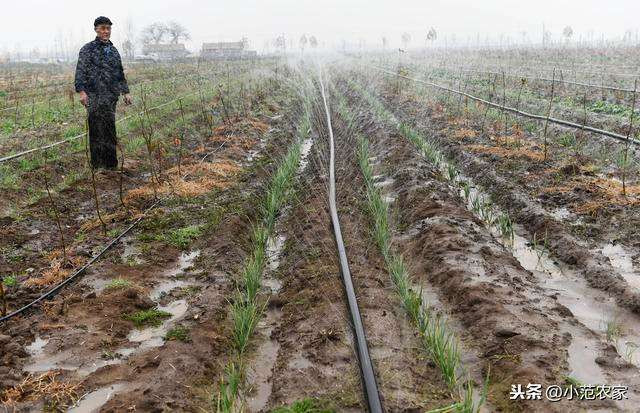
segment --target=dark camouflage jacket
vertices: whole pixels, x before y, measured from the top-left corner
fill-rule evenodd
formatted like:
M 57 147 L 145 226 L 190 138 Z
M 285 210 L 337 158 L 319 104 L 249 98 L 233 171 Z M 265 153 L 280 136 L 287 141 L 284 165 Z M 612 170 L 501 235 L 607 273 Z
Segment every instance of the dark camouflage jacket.
M 80 50 L 75 75 L 75 88 L 76 92 L 84 91 L 89 94 L 97 94 L 98 96 L 111 95 L 116 97 L 120 94 L 129 93 L 129 89 L 125 77 L 120 55 L 111 41 L 105 43 L 97 38 L 95 40 L 84 45 Z

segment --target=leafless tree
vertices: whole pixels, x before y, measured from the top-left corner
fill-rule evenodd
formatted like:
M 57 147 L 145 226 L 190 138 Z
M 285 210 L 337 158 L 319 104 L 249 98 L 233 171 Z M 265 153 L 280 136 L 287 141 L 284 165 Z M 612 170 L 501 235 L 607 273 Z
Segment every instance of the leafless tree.
M 573 28 L 572 30 L 571 26 L 566 26 L 563 30 L 563 35 L 564 37 L 566 42 L 568 43 L 573 35 Z
M 134 56 L 134 49 L 133 44 L 130 39 L 127 39 L 123 42 L 122 47 L 125 58 L 129 60 L 133 60 Z
M 170 43 L 174 44 L 178 44 L 181 39 L 186 40 L 190 40 L 191 38 L 189 31 L 181 24 L 175 21 L 170 21 L 166 26 L 167 33 L 170 39 Z
M 299 41 L 301 52 L 302 55 L 304 52 L 304 50 L 308 42 L 308 40 L 306 34 L 303 34 L 300 39 Z
M 284 34 L 282 34 L 275 39 L 275 47 L 282 50 L 284 52 L 286 48 L 286 40 Z
M 388 45 L 388 40 L 384 35 L 382 38 L 382 45 L 383 49 L 386 49 Z
M 310 36 L 309 41 L 310 47 L 314 48 L 313 49 L 317 48 L 318 44 L 318 42 L 315 36 L 311 35 L 313 36 Z
M 145 27 L 142 31 L 141 37 L 143 44 L 147 45 L 152 44 L 160 44 L 168 34 L 168 28 L 165 24 L 160 22 L 156 22 L 149 25 Z
M 402 34 L 401 39 L 404 49 L 406 50 L 408 45 L 410 42 L 411 41 L 411 37 L 409 33 L 406 32 Z
M 135 27 L 131 18 L 132 17 L 128 17 L 125 22 L 124 32 L 125 34 L 125 39 L 122 45 L 124 54 L 127 59 L 132 60 L 135 54 Z
M 438 36 L 436 31 L 435 28 L 431 27 L 428 31 L 427 33 L 427 37 L 426 38 L 427 42 L 432 43 L 436 41 Z

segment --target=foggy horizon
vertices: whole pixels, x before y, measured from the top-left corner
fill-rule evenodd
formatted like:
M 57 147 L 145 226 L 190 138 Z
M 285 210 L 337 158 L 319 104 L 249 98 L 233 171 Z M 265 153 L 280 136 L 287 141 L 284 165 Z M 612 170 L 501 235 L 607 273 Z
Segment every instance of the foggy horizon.
M 638 25 L 633 19 L 640 11 L 640 4 L 627 0 L 615 0 L 605 8 L 593 0 L 583 1 L 558 1 L 544 0 L 534 3 L 515 4 L 502 0 L 489 0 L 481 5 L 470 1 L 405 1 L 391 4 L 387 2 L 355 0 L 347 2 L 332 1 L 318 2 L 285 0 L 265 2 L 245 1 L 229 5 L 199 0 L 161 2 L 146 0 L 133 3 L 117 0 L 100 7 L 89 7 L 77 0 L 51 4 L 43 0 L 29 0 L 5 5 L 5 21 L 0 31 L 0 53 L 27 53 L 36 48 L 41 55 L 51 55 L 60 44 L 74 56 L 77 46 L 94 38 L 93 19 L 99 15 L 106 15 L 114 22 L 112 40 L 119 47 L 124 39 L 127 23 L 132 23 L 136 52 L 141 48 L 140 32 L 150 23 L 174 20 L 185 26 L 191 35 L 191 40 L 184 42 L 188 50 L 198 53 L 203 42 L 237 41 L 246 36 L 250 48 L 262 52 L 273 50 L 273 38 L 285 34 L 288 49 L 292 43 L 297 48 L 299 39 L 303 34 L 317 37 L 320 49 L 334 49 L 342 46 L 343 42 L 368 48 L 380 48 L 382 36 L 387 38 L 389 47 L 401 46 L 400 36 L 405 32 L 411 35 L 410 48 L 424 47 L 427 31 L 433 26 L 438 32 L 437 45 L 538 44 L 542 43 L 543 29 L 550 33 L 552 42 L 562 41 L 562 30 L 568 25 L 574 30 L 570 42 L 607 40 L 614 41 L 622 39 L 626 32 L 637 39 Z

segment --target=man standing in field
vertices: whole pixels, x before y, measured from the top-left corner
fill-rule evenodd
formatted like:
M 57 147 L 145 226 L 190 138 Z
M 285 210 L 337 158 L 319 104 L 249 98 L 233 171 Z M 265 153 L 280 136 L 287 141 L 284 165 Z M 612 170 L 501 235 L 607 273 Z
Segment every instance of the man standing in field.
M 94 29 L 97 35 L 96 39 L 84 45 L 80 50 L 75 75 L 75 90 L 80 94 L 80 101 L 87 109 L 88 113 L 89 135 L 92 168 L 116 169 L 118 164 L 116 148 L 117 142 L 115 119 L 116 105 L 120 94 L 124 94 L 124 103 L 129 106 L 132 102 L 119 53 L 110 40 L 112 22 L 107 17 L 101 16 L 94 20 Z

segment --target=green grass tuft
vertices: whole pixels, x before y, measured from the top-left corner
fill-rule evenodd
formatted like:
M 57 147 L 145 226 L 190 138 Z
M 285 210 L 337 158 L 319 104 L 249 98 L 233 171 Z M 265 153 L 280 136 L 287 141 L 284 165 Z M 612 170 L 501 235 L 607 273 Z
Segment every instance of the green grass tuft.
M 271 413 L 333 413 L 337 410 L 325 407 L 323 403 L 316 399 L 307 398 L 305 399 L 299 400 L 288 406 L 277 408 L 271 411 Z
M 169 341 L 173 340 L 185 342 L 189 342 L 191 340 L 190 337 L 189 332 L 187 328 L 183 326 L 176 326 L 168 331 L 165 336 L 165 340 Z
M 131 287 L 133 284 L 132 282 L 126 279 L 120 278 L 115 278 L 110 281 L 105 287 L 105 289 L 109 290 L 110 289 L 118 289 Z
M 202 233 L 201 226 L 197 225 L 192 225 L 185 227 L 170 231 L 170 232 L 162 237 L 165 242 L 180 249 L 186 249 L 195 238 L 199 237 Z
M 156 309 L 150 309 L 148 310 L 144 310 L 128 315 L 124 315 L 123 318 L 134 323 L 137 327 L 148 326 L 146 325 L 154 326 L 158 326 L 162 323 L 162 319 L 166 318 L 170 318 L 172 314 L 165 311 L 160 310 Z

